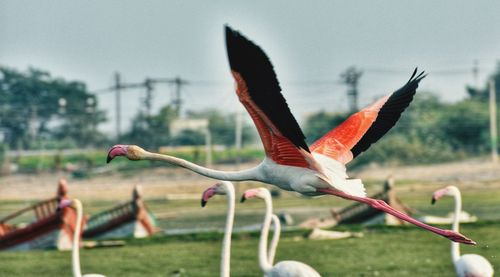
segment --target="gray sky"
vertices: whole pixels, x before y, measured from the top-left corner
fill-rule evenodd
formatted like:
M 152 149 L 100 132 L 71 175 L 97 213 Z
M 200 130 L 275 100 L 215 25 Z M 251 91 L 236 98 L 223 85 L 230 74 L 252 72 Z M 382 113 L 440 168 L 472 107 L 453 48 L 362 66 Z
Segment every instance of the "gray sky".
M 331 111 L 347 109 L 345 87 L 336 83 L 341 72 L 353 64 L 365 71 L 361 81 L 361 105 L 368 104 L 376 97 L 393 91 L 406 82 L 415 66 L 431 73 L 421 84 L 421 91 L 433 91 L 449 102 L 465 97 L 464 85 L 473 83 L 472 68 L 475 59 L 480 63 L 479 84 L 483 84 L 500 58 L 500 1 L 299 1 L 72 1 L 66 0 L 40 1 L 0 0 L 0 64 L 25 70 L 29 65 L 50 71 L 52 75 L 86 82 L 91 91 L 111 86 L 113 71 L 120 71 L 124 80 L 130 82 L 142 82 L 145 77 L 181 77 L 194 83 L 183 90 L 184 109 L 197 109 L 216 106 L 229 112 L 242 109 L 235 96 L 226 58 L 222 26 L 227 23 L 261 46 L 271 58 L 292 111 L 300 121 L 306 113 L 321 109 Z M 124 121 L 130 119 L 138 110 L 144 91 L 136 90 L 123 93 Z M 109 123 L 101 128 L 112 132 L 114 121 L 114 98 L 112 94 L 101 94 L 100 107 L 108 110 Z M 154 96 L 155 110 L 170 101 L 172 87 L 163 85 L 156 88 Z

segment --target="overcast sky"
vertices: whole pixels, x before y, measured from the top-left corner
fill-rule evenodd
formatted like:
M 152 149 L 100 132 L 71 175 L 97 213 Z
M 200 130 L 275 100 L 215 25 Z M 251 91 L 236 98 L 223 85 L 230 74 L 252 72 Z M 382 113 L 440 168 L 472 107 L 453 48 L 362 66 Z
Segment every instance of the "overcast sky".
M 349 66 L 354 65 L 365 71 L 361 81 L 361 105 L 369 104 L 375 97 L 389 93 L 406 82 L 416 65 L 430 74 L 421 84 L 421 91 L 433 91 L 447 101 L 459 100 L 465 96 L 465 84 L 473 84 L 472 68 L 475 59 L 480 64 L 479 84 L 483 84 L 500 58 L 500 1 L 309 1 L 71 1 L 67 0 L 41 1 L 0 0 L 0 65 L 12 67 L 23 70 L 30 66 L 50 71 L 52 75 L 85 82 L 91 91 L 112 86 L 113 72 L 119 71 L 126 82 L 142 82 L 145 77 L 181 77 L 193 83 L 183 89 L 184 109 L 198 109 L 215 106 L 230 112 L 242 109 L 235 96 L 226 58 L 222 25 L 227 24 L 240 31 L 263 48 L 273 63 L 292 111 L 300 121 L 306 113 L 321 109 L 330 111 L 347 109 L 345 86 L 338 84 L 339 74 Z M 130 90 L 123 94 L 124 122 L 137 113 L 144 90 Z M 113 131 L 114 117 L 114 96 L 108 93 L 99 95 L 100 108 L 107 110 L 110 122 L 102 127 L 105 131 Z M 155 88 L 154 110 L 171 101 L 172 87 L 160 85 Z

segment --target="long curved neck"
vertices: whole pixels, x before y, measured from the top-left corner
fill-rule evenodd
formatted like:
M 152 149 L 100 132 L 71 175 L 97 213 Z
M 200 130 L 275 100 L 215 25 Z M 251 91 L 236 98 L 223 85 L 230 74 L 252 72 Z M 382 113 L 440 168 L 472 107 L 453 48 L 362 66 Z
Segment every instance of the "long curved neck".
M 233 185 L 226 184 L 227 198 L 227 215 L 225 227 L 225 231 L 223 240 L 221 257 L 220 272 L 220 277 L 230 277 L 230 257 L 231 253 L 230 249 L 231 245 L 231 238 L 233 227 L 235 207 L 235 194 Z
M 276 252 L 277 246 L 279 242 L 281 230 L 281 226 L 279 218 L 274 214 L 272 214 L 273 233 L 273 237 L 272 237 L 268 252 L 268 260 L 270 265 L 273 265 Z
M 76 213 L 76 220 L 74 232 L 73 236 L 72 249 L 72 266 L 73 276 L 76 277 L 81 277 L 81 273 L 79 253 L 79 246 L 81 227 L 82 215 L 83 211 L 82 210 L 82 206 L 81 202 L 75 199 L 73 199 L 75 205 Z
M 147 160 L 161 161 L 180 166 L 188 169 L 204 176 L 215 179 L 229 181 L 259 180 L 258 178 L 259 174 L 257 167 L 245 170 L 237 171 L 225 171 L 215 170 L 200 166 L 183 159 L 178 158 L 171 156 L 155 153 L 145 151 L 145 152 L 141 158 Z
M 266 205 L 266 210 L 262 226 L 260 239 L 259 244 L 259 265 L 264 273 L 268 272 L 272 269 L 272 265 L 269 262 L 267 254 L 267 243 L 269 230 L 271 222 L 272 212 L 272 204 L 270 196 L 263 198 Z
M 461 211 L 461 195 L 460 190 L 456 189 L 453 195 L 455 204 L 453 219 L 452 228 L 453 231 L 458 232 L 459 230 L 459 218 Z M 453 262 L 457 261 L 460 257 L 459 243 L 455 242 L 451 242 L 451 254 Z

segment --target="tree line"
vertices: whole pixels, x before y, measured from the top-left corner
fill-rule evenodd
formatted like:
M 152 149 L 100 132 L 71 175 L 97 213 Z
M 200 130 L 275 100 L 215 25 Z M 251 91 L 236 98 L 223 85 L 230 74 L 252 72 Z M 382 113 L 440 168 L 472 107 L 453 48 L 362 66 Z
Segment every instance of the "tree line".
M 53 149 L 83 147 L 95 147 L 108 146 L 116 141 L 99 131 L 98 126 L 108 120 L 105 111 L 100 110 L 97 96 L 89 91 L 84 83 L 79 81 L 68 81 L 61 78 L 51 76 L 49 72 L 33 68 L 21 71 L 11 68 L 0 66 L 0 143 L 11 149 Z M 119 138 L 121 142 L 142 145 L 149 148 L 156 148 L 167 145 L 197 145 L 204 144 L 204 134 L 197 130 L 186 130 L 174 136 L 170 132 L 170 123 L 177 118 L 174 106 L 166 105 L 160 109 L 157 114 L 148 115 L 143 111 L 139 111 L 132 121 L 129 130 Z M 188 117 L 208 119 L 213 143 L 229 146 L 234 145 L 235 137 L 235 115 L 224 114 L 214 108 L 203 111 L 188 111 Z M 242 139 L 244 145 L 253 141 L 253 132 L 248 124 L 243 126 Z
M 98 130 L 98 125 L 108 120 L 105 111 L 99 109 L 98 98 L 87 89 L 85 83 L 78 81 L 70 81 L 57 77 L 53 77 L 49 72 L 32 68 L 22 71 L 11 68 L 0 66 L 0 142 L 0 153 L 4 152 L 6 147 L 10 149 L 57 149 L 77 147 L 106 147 L 116 142 L 114 138 L 110 138 Z M 354 166 L 373 162 L 406 163 L 426 163 L 446 161 L 484 154 L 490 149 L 488 102 L 488 87 L 485 83 L 481 88 L 466 87 L 469 96 L 459 102 L 451 103 L 443 102 L 438 96 L 429 92 L 418 92 L 414 100 L 391 131 L 353 162 Z M 141 145 L 151 149 L 169 145 L 201 145 L 205 143 L 203 131 L 187 130 L 175 135 L 171 134 L 169 126 L 177 117 L 174 107 L 166 105 L 155 114 L 148 115 L 140 110 L 134 118 L 128 131 L 120 138 L 120 142 Z M 235 143 L 236 116 L 232 114 L 225 114 L 215 108 L 202 111 L 187 111 L 187 118 L 208 118 L 213 143 L 233 147 Z M 310 144 L 344 120 L 351 114 L 320 111 L 308 117 L 303 128 Z M 253 126 L 244 123 L 242 130 L 242 138 L 243 144 L 255 143 L 258 137 Z M 496 80 L 497 92 L 497 101 L 500 101 L 500 64 L 490 77 Z
M 447 103 L 441 100 L 436 94 L 429 92 L 418 92 L 412 102 L 396 124 L 380 141 L 371 146 L 369 150 L 362 154 L 351 163 L 353 167 L 364 165 L 374 162 L 379 163 L 406 164 L 434 163 L 479 156 L 488 153 L 491 149 L 491 143 L 489 125 L 489 111 L 488 102 L 489 88 L 487 82 L 480 88 L 467 87 L 468 96 L 463 100 L 453 103 Z M 349 117 L 350 113 L 337 113 L 333 114 L 322 111 L 309 117 L 305 125 L 305 133 L 311 143 L 330 130 L 332 126 L 336 126 Z M 500 102 L 500 63 L 490 78 L 495 80 L 497 104 Z

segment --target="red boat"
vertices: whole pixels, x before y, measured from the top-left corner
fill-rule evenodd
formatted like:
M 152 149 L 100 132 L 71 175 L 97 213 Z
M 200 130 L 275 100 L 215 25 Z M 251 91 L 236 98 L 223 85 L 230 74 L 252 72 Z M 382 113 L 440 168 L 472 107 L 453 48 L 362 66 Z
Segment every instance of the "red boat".
M 140 187 L 136 186 L 133 191 L 132 200 L 128 202 L 118 205 L 110 209 L 91 216 L 88 220 L 83 235 L 84 238 L 102 239 L 107 238 L 122 238 L 129 237 L 140 238 L 149 236 L 159 231 L 159 228 L 155 227 L 156 223 L 154 216 L 147 208 L 142 199 Z
M 57 209 L 60 201 L 68 198 L 67 193 L 68 190 L 66 181 L 61 179 L 58 185 L 57 196 L 53 198 L 37 203 L 29 207 L 20 210 L 0 219 L 0 250 L 20 250 L 43 249 L 53 248 L 61 250 L 71 249 L 71 246 L 76 219 L 76 213 L 73 209 L 68 207 L 61 209 Z M 31 223 L 24 223 L 25 221 L 31 219 Z
M 332 216 L 336 220 L 337 224 L 341 224 L 345 223 L 349 224 L 354 223 L 358 223 L 366 225 L 375 224 L 398 225 L 406 224 L 405 222 L 393 216 L 362 203 L 355 203 L 347 207 L 346 207 L 339 211 L 331 210 Z M 382 199 L 392 207 L 402 213 L 409 215 L 413 214 L 415 211 L 411 208 L 402 203 L 402 202 L 396 195 L 394 189 L 394 179 L 390 176 L 384 184 L 384 188 L 383 191 L 369 197 L 376 199 Z

